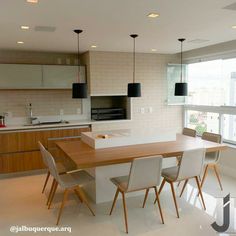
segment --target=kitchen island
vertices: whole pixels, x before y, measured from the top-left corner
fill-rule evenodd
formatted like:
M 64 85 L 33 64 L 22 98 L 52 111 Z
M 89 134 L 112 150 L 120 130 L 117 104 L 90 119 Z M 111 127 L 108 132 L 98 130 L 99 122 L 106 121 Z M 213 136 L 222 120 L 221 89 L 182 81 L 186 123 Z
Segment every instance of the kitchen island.
M 82 142 L 88 145 L 92 148 L 97 150 L 126 146 L 142 144 L 161 142 L 168 141 L 176 141 L 176 134 L 169 131 L 164 132 L 159 130 L 142 131 L 135 129 L 123 129 L 119 130 L 112 130 L 93 132 L 82 132 L 81 137 Z M 87 186 L 87 192 L 93 200 L 97 203 L 107 202 L 112 200 L 115 190 L 114 185 L 110 182 L 110 178 L 118 176 L 128 175 L 130 167 L 130 163 L 122 163 L 117 165 L 109 165 L 92 168 L 89 172 L 95 177 L 96 181 L 92 184 Z M 139 192 L 128 194 L 132 196 L 135 194 L 136 195 L 141 193 Z

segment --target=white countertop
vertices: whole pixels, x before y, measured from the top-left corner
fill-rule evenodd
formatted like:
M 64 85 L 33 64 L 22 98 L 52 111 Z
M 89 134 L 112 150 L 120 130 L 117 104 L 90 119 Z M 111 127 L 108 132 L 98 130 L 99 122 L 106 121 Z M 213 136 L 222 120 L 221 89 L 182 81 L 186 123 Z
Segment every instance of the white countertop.
M 97 131 L 87 132 L 83 132 L 81 136 L 82 137 L 82 141 L 84 142 L 93 148 L 96 149 L 112 147 L 132 145 L 158 142 L 171 141 L 175 141 L 176 139 L 176 133 L 172 131 L 168 130 L 152 129 L 148 130 L 136 129 L 122 129 L 118 130 Z
M 59 128 L 63 128 L 70 127 L 87 125 L 98 124 L 108 123 L 123 122 L 127 122 L 131 120 L 113 120 L 101 121 L 83 120 L 73 120 L 71 121 L 69 121 L 69 123 L 50 124 L 44 125 L 26 125 L 22 124 L 16 125 L 10 125 L 6 127 L 2 128 L 0 128 L 0 133 L 3 132 L 11 131 L 24 130 L 31 130 L 40 129 Z

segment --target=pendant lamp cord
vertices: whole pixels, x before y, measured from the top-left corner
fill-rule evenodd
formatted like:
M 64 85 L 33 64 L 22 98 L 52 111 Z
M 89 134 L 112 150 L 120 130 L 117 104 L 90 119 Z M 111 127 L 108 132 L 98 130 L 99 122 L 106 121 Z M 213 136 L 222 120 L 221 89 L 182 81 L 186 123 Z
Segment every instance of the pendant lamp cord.
M 77 34 L 78 40 L 78 53 L 77 57 L 78 63 L 78 82 L 80 82 L 80 59 L 79 52 L 80 54 L 79 48 L 80 44 L 79 43 L 79 33 Z
M 134 37 L 134 41 L 133 54 L 133 83 L 135 83 L 135 39 Z

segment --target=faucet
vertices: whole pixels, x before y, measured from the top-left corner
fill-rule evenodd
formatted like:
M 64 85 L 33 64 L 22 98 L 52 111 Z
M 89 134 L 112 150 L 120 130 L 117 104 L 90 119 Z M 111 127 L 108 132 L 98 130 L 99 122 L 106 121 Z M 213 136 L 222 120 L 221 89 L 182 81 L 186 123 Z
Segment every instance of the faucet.
M 35 124 L 34 123 L 33 121 L 37 120 L 38 118 L 37 117 L 33 117 L 33 112 L 32 105 L 30 102 L 29 107 L 29 120 L 31 125 Z

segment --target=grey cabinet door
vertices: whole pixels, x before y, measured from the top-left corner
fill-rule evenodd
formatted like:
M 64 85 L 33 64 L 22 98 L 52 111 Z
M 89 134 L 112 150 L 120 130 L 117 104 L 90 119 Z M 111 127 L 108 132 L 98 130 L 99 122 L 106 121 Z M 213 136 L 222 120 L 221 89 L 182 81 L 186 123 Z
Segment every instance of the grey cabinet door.
M 73 66 L 53 65 L 43 65 L 43 87 L 46 88 L 51 88 L 55 89 L 59 88 L 64 89 L 68 89 L 72 88 L 72 83 L 76 83 L 78 76 L 78 68 L 77 66 Z M 84 83 L 85 79 L 85 67 L 81 66 L 80 69 L 80 74 L 81 82 L 83 81 Z
M 0 64 L 0 89 L 25 89 L 38 88 L 42 88 L 42 66 L 40 65 L 32 65 L 12 64 Z

